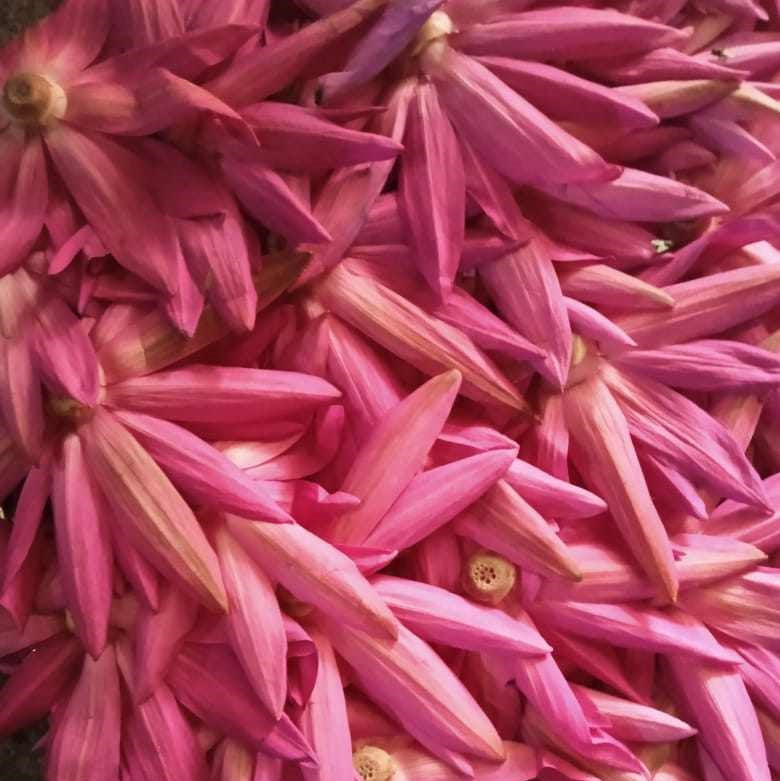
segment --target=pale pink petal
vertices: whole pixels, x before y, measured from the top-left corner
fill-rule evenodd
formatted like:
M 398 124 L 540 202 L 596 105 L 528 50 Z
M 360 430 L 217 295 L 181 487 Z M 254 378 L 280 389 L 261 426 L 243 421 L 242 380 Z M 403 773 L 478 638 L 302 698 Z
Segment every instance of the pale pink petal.
M 197 604 L 173 587 L 168 586 L 162 596 L 157 610 L 142 608 L 133 628 L 134 640 L 134 660 L 135 664 L 132 691 L 135 704 L 143 702 L 153 695 L 162 683 L 186 636 L 194 626 L 197 613 Z
M 69 434 L 63 441 L 61 455 L 54 460 L 53 469 L 52 499 L 57 550 L 66 602 L 75 624 L 77 633 L 88 652 L 96 659 L 101 655 L 106 644 L 113 583 L 113 554 L 104 503 L 89 471 L 79 438 L 76 434 Z
M 662 289 L 653 286 L 634 276 L 603 264 L 584 265 L 574 270 L 563 269 L 559 274 L 561 289 L 566 296 L 597 305 L 622 309 L 655 309 L 668 310 L 674 306 L 674 299 Z
M 661 118 L 667 119 L 695 112 L 723 98 L 738 87 L 739 81 L 726 81 L 703 79 L 690 80 L 658 81 L 636 84 L 619 88 L 616 93 L 639 100 Z
M 231 645 L 259 699 L 274 718 L 281 718 L 286 697 L 286 669 L 287 643 L 281 614 L 272 583 L 236 541 L 223 527 L 216 532 L 216 545 L 229 602 L 230 612 L 227 621 L 227 629 Z
M 503 475 L 514 460 L 514 450 L 492 450 L 455 461 L 422 472 L 416 475 L 373 530 L 365 539 L 365 545 L 402 550 L 418 542 L 448 522 L 476 500 Z
M 577 563 L 551 525 L 541 516 L 504 480 L 500 480 L 454 522 L 456 532 L 473 540 L 488 549 L 498 553 L 520 566 L 550 577 L 577 579 L 581 576 Z
M 429 642 L 475 651 L 516 653 L 524 656 L 544 654 L 552 650 L 530 623 L 515 620 L 502 610 L 473 602 L 435 586 L 386 575 L 380 575 L 373 578 L 371 582 L 402 623 L 416 634 Z
M 500 739 L 492 725 L 466 688 L 426 643 L 402 626 L 396 642 L 377 638 L 355 629 L 348 629 L 330 619 L 323 621 L 331 642 L 340 655 L 346 659 L 355 671 L 357 681 L 366 695 L 392 714 L 408 732 L 433 753 L 448 762 L 454 761 L 453 751 L 495 761 L 503 760 L 504 752 Z
M 572 330 L 576 333 L 599 344 L 604 352 L 618 351 L 622 352 L 625 347 L 636 347 L 636 342 L 610 319 L 595 309 L 572 298 L 564 296 L 564 302 L 566 306 Z
M 424 465 L 427 454 L 440 432 L 460 388 L 461 376 L 458 371 L 451 371 L 431 379 L 394 408 L 378 425 L 355 459 L 341 489 L 361 499 L 361 505 L 338 520 L 329 530 L 329 536 L 336 542 L 363 543 L 381 518 Z
M 691 665 L 684 657 L 673 656 L 667 659 L 673 682 L 672 693 L 691 722 L 698 728 L 700 740 L 724 775 L 730 781 L 769 781 L 770 777 L 765 748 L 755 712 L 739 673 L 732 668 L 701 663 Z
M 231 533 L 246 547 L 249 554 L 262 568 L 268 576 L 279 582 L 300 600 L 310 603 L 334 618 L 338 618 L 349 626 L 366 628 L 382 636 L 394 637 L 397 631 L 397 622 L 388 608 L 348 557 L 326 542 L 297 524 L 271 524 L 249 521 L 228 515 L 228 526 Z
M 79 434 L 86 451 L 87 461 L 104 494 L 116 513 L 116 527 L 156 568 L 195 595 L 211 609 L 224 610 L 227 602 L 216 556 L 191 510 L 165 476 L 161 469 L 120 422 L 109 411 L 98 408 L 88 424 L 81 427 Z
M 304 414 L 319 406 L 331 404 L 341 395 L 334 387 L 319 378 L 291 372 L 233 367 L 220 367 L 193 364 L 186 367 L 126 381 L 110 386 L 107 397 L 108 404 L 177 421 L 193 422 L 204 421 L 209 422 L 264 421 Z

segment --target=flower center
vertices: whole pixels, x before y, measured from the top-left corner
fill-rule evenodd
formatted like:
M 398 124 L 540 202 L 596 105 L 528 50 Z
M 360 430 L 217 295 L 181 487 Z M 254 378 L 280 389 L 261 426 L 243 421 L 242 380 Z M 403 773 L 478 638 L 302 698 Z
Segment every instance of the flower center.
M 463 575 L 463 583 L 464 589 L 470 596 L 476 600 L 494 605 L 500 603 L 514 587 L 516 580 L 516 569 L 514 564 L 497 554 L 485 551 L 479 551 L 471 556 L 466 563 Z
M 367 745 L 362 747 L 353 753 L 353 767 L 364 781 L 389 781 L 395 773 L 395 765 L 391 756 L 384 750 L 375 746 Z
M 52 120 L 64 116 L 67 100 L 64 89 L 41 74 L 33 73 L 20 73 L 11 77 L 4 85 L 2 98 L 3 106 L 13 119 L 22 123 L 34 125 L 46 125 Z
M 53 417 L 67 421 L 78 421 L 83 419 L 91 414 L 92 409 L 84 405 L 71 397 L 61 397 L 51 396 L 46 403 L 46 409 Z

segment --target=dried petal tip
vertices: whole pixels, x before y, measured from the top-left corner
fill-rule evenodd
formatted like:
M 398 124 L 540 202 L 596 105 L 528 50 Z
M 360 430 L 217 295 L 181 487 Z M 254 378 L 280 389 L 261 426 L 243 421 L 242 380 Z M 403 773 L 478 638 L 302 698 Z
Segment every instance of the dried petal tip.
M 353 765 L 359 776 L 365 781 L 389 781 L 395 773 L 395 765 L 391 756 L 383 749 L 370 745 L 365 745 L 353 753 Z
M 61 87 L 44 76 L 36 73 L 20 73 L 11 77 L 5 84 L 2 98 L 5 109 L 15 120 L 28 124 L 45 125 L 52 119 L 61 118 L 65 112 L 67 101 L 65 93 Z
M 512 563 L 499 555 L 485 551 L 478 551 L 469 558 L 464 569 L 463 582 L 464 590 L 473 598 L 479 601 L 495 605 L 499 604 L 514 587 L 516 580 L 516 568 Z

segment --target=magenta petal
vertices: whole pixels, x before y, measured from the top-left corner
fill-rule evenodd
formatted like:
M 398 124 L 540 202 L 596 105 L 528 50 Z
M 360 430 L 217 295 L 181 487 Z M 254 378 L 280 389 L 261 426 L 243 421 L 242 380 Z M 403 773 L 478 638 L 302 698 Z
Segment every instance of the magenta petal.
M 170 260 L 176 256 L 176 238 L 172 223 L 156 208 L 138 176 L 140 167 L 133 153 L 105 136 L 89 135 L 62 124 L 46 135 L 46 145 L 58 171 L 79 206 L 107 248 L 123 266 L 162 291 L 172 293 L 176 290 L 175 269 Z
M 76 626 L 77 633 L 89 653 L 98 660 L 106 644 L 113 583 L 113 557 L 105 507 L 89 472 L 78 436 L 71 433 L 63 442 L 61 457 L 54 462 L 52 497 L 54 512 L 57 549 L 66 601 Z
M 417 86 L 410 104 L 406 133 L 404 137 L 405 152 L 402 158 L 400 184 L 400 207 L 408 224 L 420 271 L 436 295 L 445 301 L 452 290 L 454 277 L 458 268 L 463 238 L 465 207 L 465 176 L 457 139 L 439 100 L 436 89 L 433 85 L 422 83 Z
M 54 715 L 53 733 L 49 756 L 48 771 L 51 778 L 85 781 L 113 781 L 118 778 L 120 755 L 120 719 L 121 707 L 119 678 L 113 646 L 108 645 L 96 661 L 86 655 L 79 679 L 64 708 Z
M 0 175 L 0 192 L 2 196 L 2 206 L 0 210 L 0 222 L 3 226 L 4 243 L 0 271 L 4 274 L 14 270 L 26 260 L 43 227 L 48 199 L 48 189 L 46 163 L 39 135 L 30 135 L 19 148 L 15 148 L 18 140 L 13 133 L 5 133 L 4 145 L 12 148 L 0 149 L 12 181 L 3 181 L 5 175 Z
M 42 398 L 39 379 L 34 369 L 30 348 L 26 340 L 17 338 L 3 340 L 0 357 L 0 374 L 3 378 L 0 390 L 0 409 L 10 436 L 16 445 L 29 461 L 37 463 L 41 455 L 44 425 Z

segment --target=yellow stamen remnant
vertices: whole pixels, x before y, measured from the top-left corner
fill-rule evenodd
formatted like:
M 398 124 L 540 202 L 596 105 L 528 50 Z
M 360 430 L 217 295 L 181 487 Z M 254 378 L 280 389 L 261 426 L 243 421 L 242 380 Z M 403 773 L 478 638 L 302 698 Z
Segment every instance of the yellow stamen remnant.
M 384 750 L 375 746 L 365 745 L 353 753 L 353 767 L 364 781 L 389 781 L 395 773 L 395 765 L 391 756 Z
M 49 413 L 54 416 L 59 418 L 74 419 L 76 420 L 84 417 L 89 413 L 90 409 L 73 398 L 67 397 L 50 397 L 47 402 L 46 407 Z
M 414 42 L 411 53 L 413 57 L 422 53 L 431 43 L 447 36 L 455 32 L 455 27 L 450 17 L 443 11 L 435 11 L 420 29 Z
M 2 98 L 3 106 L 14 119 L 25 124 L 46 125 L 52 120 L 60 118 L 64 115 L 67 103 L 66 95 L 61 87 L 44 76 L 36 73 L 20 73 L 11 77 L 4 85 Z
M 516 580 L 516 569 L 514 564 L 497 554 L 486 551 L 479 551 L 471 556 L 467 562 L 463 576 L 463 582 L 464 590 L 475 600 L 493 605 L 499 604 L 509 593 L 514 587 Z

